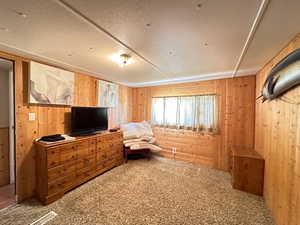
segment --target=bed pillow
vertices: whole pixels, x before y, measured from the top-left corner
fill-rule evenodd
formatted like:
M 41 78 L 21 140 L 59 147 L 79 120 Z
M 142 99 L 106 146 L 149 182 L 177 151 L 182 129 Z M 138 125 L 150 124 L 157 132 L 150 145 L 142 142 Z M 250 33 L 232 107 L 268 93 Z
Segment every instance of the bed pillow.
M 143 122 L 137 123 L 133 123 L 121 124 L 121 129 L 123 132 L 123 136 L 124 140 L 135 139 L 143 137 L 149 137 L 153 136 L 153 134 L 151 126 L 148 122 L 144 121 Z
M 120 127 L 123 133 L 123 136 L 124 140 L 132 139 L 136 139 L 140 137 L 141 136 L 137 128 L 136 127 L 135 123 L 128 123 L 126 124 L 121 124 Z

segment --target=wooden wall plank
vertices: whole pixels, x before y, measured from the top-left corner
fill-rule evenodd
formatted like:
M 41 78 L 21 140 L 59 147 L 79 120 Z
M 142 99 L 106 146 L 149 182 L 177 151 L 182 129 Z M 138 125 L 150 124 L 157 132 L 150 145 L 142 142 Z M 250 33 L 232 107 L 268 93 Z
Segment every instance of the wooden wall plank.
M 9 161 L 9 129 L 4 127 L 0 127 L 0 187 L 4 185 L 5 185 L 9 184 L 10 180 Z
M 172 158 L 175 156 L 170 153 L 173 146 L 177 148 L 176 158 L 180 160 L 191 162 L 197 164 L 203 164 L 210 167 L 227 171 L 229 168 L 229 152 L 232 145 L 239 145 L 250 148 L 254 146 L 254 126 L 255 104 L 255 76 L 246 76 L 246 77 L 187 83 L 139 88 L 133 89 L 133 104 L 137 107 L 133 111 L 133 121 L 151 121 L 151 103 L 153 97 L 170 96 L 181 96 L 207 94 L 216 94 L 218 99 L 218 118 L 220 131 L 218 135 L 210 136 L 188 131 L 180 131 L 169 129 L 154 128 L 154 132 L 157 138 L 159 144 L 163 149 L 161 155 Z
M 57 133 L 69 133 L 71 128 L 70 112 L 72 108 L 65 106 L 53 106 L 28 104 L 28 64 L 31 60 L 2 52 L 0 52 L 0 57 L 13 60 L 15 64 L 16 114 L 16 191 L 19 202 L 34 195 L 36 186 L 35 171 L 35 150 L 33 147 L 33 141 L 37 138 L 46 135 Z M 97 78 L 75 72 L 75 86 L 74 90 L 75 94 L 74 105 L 79 106 L 96 106 L 96 84 Z M 132 120 L 132 89 L 124 86 L 120 86 L 119 101 L 118 106 L 109 110 L 109 127 L 117 126 L 119 123 L 128 122 Z M 36 112 L 36 121 L 28 121 L 28 112 Z
M 275 219 L 276 224 L 281 225 L 299 225 L 300 217 L 300 201 L 299 197 L 300 183 L 300 122 L 300 87 L 298 86 L 282 96 L 281 98 L 262 104 L 259 100 L 256 105 L 255 140 L 255 149 L 263 155 L 265 159 L 265 177 L 264 196 L 269 207 Z M 273 66 L 288 54 L 297 48 L 300 48 L 300 33 L 294 39 L 271 60 L 264 67 L 257 75 L 256 84 L 256 96 L 259 96 L 261 89 L 266 78 Z

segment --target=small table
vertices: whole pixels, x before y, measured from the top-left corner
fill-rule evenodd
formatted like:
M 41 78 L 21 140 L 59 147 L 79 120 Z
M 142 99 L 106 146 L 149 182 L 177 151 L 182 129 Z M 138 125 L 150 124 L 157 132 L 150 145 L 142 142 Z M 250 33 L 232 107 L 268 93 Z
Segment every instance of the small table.
M 124 147 L 124 151 L 125 163 L 127 163 L 128 159 L 128 155 L 140 154 L 144 154 L 148 159 L 149 161 L 151 156 L 150 151 L 150 149 L 144 149 L 132 150 L 128 147 Z
M 230 170 L 232 177 L 232 184 L 233 188 L 243 191 L 258 195 L 263 195 L 264 177 L 264 159 L 252 148 L 247 148 L 240 146 L 235 146 L 231 148 L 230 166 Z

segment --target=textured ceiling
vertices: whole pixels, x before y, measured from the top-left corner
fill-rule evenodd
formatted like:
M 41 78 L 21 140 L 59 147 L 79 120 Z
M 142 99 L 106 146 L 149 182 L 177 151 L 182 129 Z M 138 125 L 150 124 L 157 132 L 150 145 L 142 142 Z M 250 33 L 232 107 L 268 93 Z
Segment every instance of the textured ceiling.
M 260 4 L 260 0 L 243 1 L 239 0 L 163 0 L 112 0 L 108 1 L 90 0 L 68 0 L 64 2 L 57 0 L 30 0 L 22 1 L 12 0 L 8 1 L 0 0 L 0 50 L 6 51 L 45 61 L 71 69 L 89 73 L 111 81 L 133 85 L 146 84 L 164 80 L 175 80 L 179 81 L 194 77 L 198 79 L 209 77 L 227 75 L 234 69 Z M 254 71 L 272 57 L 294 35 L 299 31 L 296 23 L 299 19 L 299 1 L 285 0 L 272 0 L 246 56 L 242 64 L 242 70 Z M 121 68 L 109 59 L 109 56 L 116 53 L 130 53 L 136 62 L 125 67 Z M 23 12 L 27 15 L 26 19 L 15 12 Z M 196 6 L 201 3 L 201 7 Z

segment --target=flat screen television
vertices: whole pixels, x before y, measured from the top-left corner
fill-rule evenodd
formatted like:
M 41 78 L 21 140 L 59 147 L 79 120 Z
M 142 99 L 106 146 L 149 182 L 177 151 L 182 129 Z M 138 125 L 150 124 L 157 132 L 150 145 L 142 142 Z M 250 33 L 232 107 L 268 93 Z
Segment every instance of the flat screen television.
M 82 136 L 95 134 L 100 131 L 107 130 L 108 128 L 108 115 L 107 108 L 91 107 L 72 107 L 71 110 L 71 119 L 72 135 L 75 136 Z

